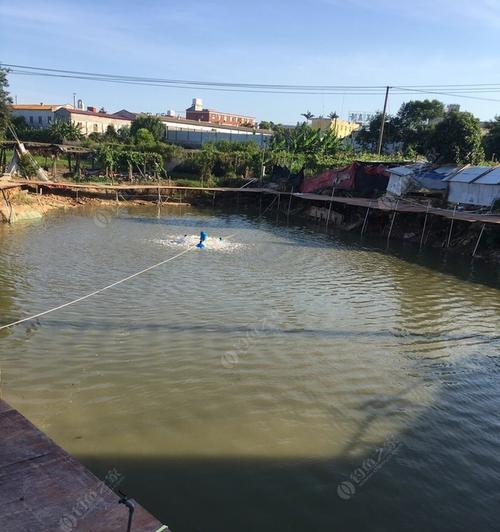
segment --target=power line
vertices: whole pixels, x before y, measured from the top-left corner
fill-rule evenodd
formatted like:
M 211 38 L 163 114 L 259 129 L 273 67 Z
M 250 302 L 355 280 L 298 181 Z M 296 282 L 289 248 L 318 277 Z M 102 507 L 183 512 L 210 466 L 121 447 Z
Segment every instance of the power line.
M 373 85 L 300 85 L 278 84 L 221 82 L 210 81 L 173 79 L 153 77 L 147 77 L 89 72 L 4 63 L 3 66 L 9 68 L 11 73 L 16 75 L 50 77 L 61 78 L 155 87 L 189 89 L 195 87 L 200 90 L 273 94 L 374 96 L 383 95 L 387 86 Z M 500 84 L 485 83 L 483 84 L 449 84 L 427 85 L 393 85 L 392 95 L 427 94 L 432 94 L 483 101 L 500 102 L 500 99 L 482 97 L 475 94 L 490 93 L 500 93 Z

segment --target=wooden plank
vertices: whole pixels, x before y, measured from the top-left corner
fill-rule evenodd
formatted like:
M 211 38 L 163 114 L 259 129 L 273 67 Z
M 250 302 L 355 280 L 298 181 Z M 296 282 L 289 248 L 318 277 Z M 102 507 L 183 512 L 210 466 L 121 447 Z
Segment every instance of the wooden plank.
M 38 185 L 46 188 L 61 189 L 81 189 L 90 191 L 149 190 L 153 191 L 164 190 L 200 191 L 209 192 L 256 193 L 289 196 L 290 195 L 305 200 L 311 201 L 330 202 L 373 209 L 388 212 L 392 211 L 411 213 L 426 213 L 427 206 L 407 201 L 403 199 L 399 201 L 397 208 L 395 208 L 396 201 L 385 197 L 375 199 L 354 197 L 334 197 L 318 194 L 281 192 L 266 188 L 240 188 L 218 187 L 192 187 L 169 185 L 113 185 L 91 184 L 79 184 L 63 182 L 25 181 L 19 182 L 14 186 Z M 478 222 L 490 224 L 500 224 L 500 215 L 479 214 L 463 211 L 455 213 L 455 219 L 471 223 Z M 430 208 L 428 213 L 451 219 L 453 215 L 453 210 L 436 208 Z
M 40 431 L 17 411 L 4 402 L 0 400 L 0 501 L 0 530 L 15 532 L 35 531 L 39 532 L 58 531 L 64 532 L 83 531 L 101 532 L 113 530 L 125 530 L 128 518 L 128 509 L 123 505 L 118 504 L 119 497 L 103 482 Z M 155 532 L 163 525 L 138 504 L 134 503 L 135 509 L 133 521 L 133 532 Z M 119 473 L 115 472 L 113 478 L 119 478 Z

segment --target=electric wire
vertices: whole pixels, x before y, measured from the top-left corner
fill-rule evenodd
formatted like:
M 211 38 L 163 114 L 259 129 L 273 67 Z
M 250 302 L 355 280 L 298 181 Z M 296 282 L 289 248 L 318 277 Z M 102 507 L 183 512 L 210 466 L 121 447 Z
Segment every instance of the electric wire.
M 155 77 L 146 77 L 116 74 L 88 72 L 17 64 L 4 63 L 0 66 L 10 69 L 11 74 L 26 76 L 33 76 L 52 77 L 144 86 L 187 89 L 195 87 L 201 90 L 274 94 L 323 95 L 332 95 L 373 96 L 383 94 L 387 87 L 382 85 L 310 85 L 288 84 L 242 83 L 233 82 L 174 79 Z M 393 85 L 391 94 L 395 95 L 422 94 L 432 94 L 485 101 L 500 102 L 500 99 L 482 97 L 477 94 L 500 93 L 500 83 L 476 83 L 478 84 Z

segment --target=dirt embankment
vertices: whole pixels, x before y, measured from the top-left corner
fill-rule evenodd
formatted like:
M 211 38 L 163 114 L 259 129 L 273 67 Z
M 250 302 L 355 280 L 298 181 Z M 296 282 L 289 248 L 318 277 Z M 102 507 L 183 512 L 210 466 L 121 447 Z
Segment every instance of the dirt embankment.
M 90 203 L 98 202 L 100 205 L 114 202 L 81 197 L 77 200 L 68 196 L 62 196 L 50 194 L 38 194 L 30 192 L 26 190 L 14 189 L 10 189 L 5 192 L 7 200 L 0 196 L 0 222 L 13 223 L 24 220 L 37 219 L 42 217 L 49 212 L 58 209 L 68 209 Z

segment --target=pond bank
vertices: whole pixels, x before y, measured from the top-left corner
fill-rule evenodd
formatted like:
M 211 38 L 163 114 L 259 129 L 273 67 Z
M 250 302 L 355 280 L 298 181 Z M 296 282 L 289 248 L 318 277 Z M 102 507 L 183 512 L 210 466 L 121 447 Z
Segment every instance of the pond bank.
M 443 248 L 464 256 L 480 258 L 500 263 L 500 216 L 457 210 L 450 210 L 425 206 L 410 200 L 397 200 L 386 197 L 376 199 L 324 196 L 312 194 L 297 194 L 262 188 L 244 189 L 214 187 L 208 188 L 165 185 L 115 185 L 60 183 L 22 183 L 23 189 L 5 191 L 13 199 L 8 206 L 5 201 L 0 211 L 2 221 L 13 221 L 41 217 L 47 212 L 56 208 L 68 208 L 89 203 L 116 205 L 119 201 L 134 204 L 191 205 L 244 209 L 251 208 L 260 210 L 258 215 L 276 217 L 276 222 L 300 219 L 316 222 L 318 229 L 330 233 L 338 230 L 386 239 L 388 247 L 392 240 L 406 242 L 418 247 Z

